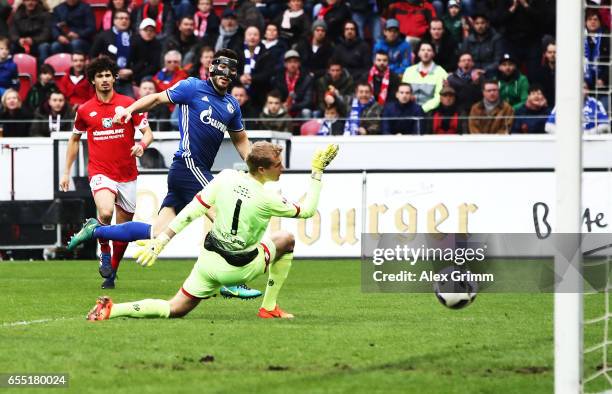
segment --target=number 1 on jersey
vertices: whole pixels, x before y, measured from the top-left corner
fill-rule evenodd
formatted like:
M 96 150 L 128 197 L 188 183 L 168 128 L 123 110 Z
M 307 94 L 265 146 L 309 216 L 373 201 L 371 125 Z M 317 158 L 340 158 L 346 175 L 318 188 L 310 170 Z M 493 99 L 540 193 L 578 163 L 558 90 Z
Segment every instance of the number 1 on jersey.
M 239 216 L 241 208 L 242 203 L 242 199 L 238 199 L 236 203 L 235 209 L 233 215 L 233 219 L 232 223 L 231 232 L 232 235 L 236 235 L 237 233 L 238 226 L 239 222 Z

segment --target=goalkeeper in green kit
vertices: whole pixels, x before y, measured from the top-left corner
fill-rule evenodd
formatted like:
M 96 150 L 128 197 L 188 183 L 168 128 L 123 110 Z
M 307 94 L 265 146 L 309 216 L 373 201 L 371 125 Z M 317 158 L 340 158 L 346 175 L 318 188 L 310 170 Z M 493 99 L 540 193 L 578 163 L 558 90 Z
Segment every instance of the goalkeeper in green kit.
M 278 180 L 283 170 L 280 146 L 267 142 L 261 141 L 255 143 L 246 159 L 249 173 L 232 170 L 224 170 L 199 193 L 155 239 L 140 242 L 141 248 L 136 252 L 137 262 L 144 266 L 151 266 L 171 239 L 196 219 L 204 215 L 211 207 L 215 208 L 216 216 L 212 229 L 207 235 L 199 257 L 183 286 L 171 300 L 150 299 L 116 304 L 107 296 L 100 296 L 87 316 L 88 320 L 96 321 L 120 317 L 151 318 L 173 318 L 185 316 L 203 300 L 212 297 L 220 287 L 247 282 L 269 271 L 269 280 L 258 316 L 262 318 L 290 318 L 294 316 L 281 310 L 277 303 L 278 294 L 289 272 L 293 258 L 294 238 L 291 233 L 284 231 L 273 232 L 269 238 L 263 236 L 272 217 L 310 218 L 316 212 L 321 188 L 321 179 L 323 171 L 338 153 L 338 145 L 331 144 L 324 150 L 316 152 L 313 158 L 310 187 L 302 206 L 287 202 L 280 194 L 263 188 L 266 182 Z

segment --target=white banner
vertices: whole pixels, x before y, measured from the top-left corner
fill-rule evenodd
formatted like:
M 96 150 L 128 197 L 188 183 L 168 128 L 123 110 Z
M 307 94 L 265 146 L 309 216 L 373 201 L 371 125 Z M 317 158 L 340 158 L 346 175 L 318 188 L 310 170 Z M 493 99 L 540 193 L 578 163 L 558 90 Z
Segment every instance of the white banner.
M 366 176 L 365 224 L 362 228 L 364 175 L 360 173 L 326 174 L 317 214 L 312 219 L 273 219 L 269 230 L 283 229 L 292 232 L 296 237 L 295 257 L 360 257 L 360 235 L 363 229 L 369 233 L 427 232 L 514 233 L 532 233 L 537 230 L 533 220 L 537 220 L 541 233 L 554 228 L 555 208 L 555 193 L 554 172 L 466 172 L 459 173 L 371 173 Z M 608 232 L 612 203 L 612 174 L 605 172 L 588 172 L 583 175 L 583 232 Z M 138 181 L 138 198 L 135 220 L 152 223 L 166 193 L 166 175 L 140 175 Z M 163 257 L 196 258 L 208 224 L 200 219 L 176 237 L 164 251 Z M 301 199 L 308 187 L 309 174 L 284 174 L 278 183 L 269 186 L 280 190 L 287 199 L 297 201 Z M 128 251 L 129 256 L 133 251 L 132 246 Z

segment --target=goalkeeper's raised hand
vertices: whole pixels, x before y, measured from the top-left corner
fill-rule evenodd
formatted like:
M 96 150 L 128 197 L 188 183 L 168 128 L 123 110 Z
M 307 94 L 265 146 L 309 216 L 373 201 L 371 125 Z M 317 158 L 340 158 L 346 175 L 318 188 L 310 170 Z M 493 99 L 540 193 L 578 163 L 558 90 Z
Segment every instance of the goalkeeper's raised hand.
M 163 232 L 155 238 L 150 240 L 142 241 L 138 241 L 137 244 L 141 247 L 135 252 L 134 256 L 137 260 L 137 263 L 144 267 L 148 267 L 154 264 L 157 258 L 166 245 L 170 241 L 170 237 L 165 233 Z
M 322 173 L 325 169 L 332 161 L 336 156 L 340 147 L 336 144 L 330 144 L 323 150 L 317 150 L 313 157 L 311 166 L 314 173 Z

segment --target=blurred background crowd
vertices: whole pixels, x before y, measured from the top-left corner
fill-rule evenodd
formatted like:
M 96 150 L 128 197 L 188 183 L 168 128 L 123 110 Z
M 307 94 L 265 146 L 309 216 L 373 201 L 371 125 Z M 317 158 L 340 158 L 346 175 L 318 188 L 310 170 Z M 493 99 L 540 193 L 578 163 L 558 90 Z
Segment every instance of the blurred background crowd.
M 495 134 L 553 133 L 555 129 L 555 0 L 544 0 L 302 0 L 109 0 L 107 4 L 98 0 L 17 0 L 13 3 L 0 0 L 0 122 L 4 137 L 48 136 L 56 130 L 70 131 L 76 108 L 93 96 L 93 90 L 84 73 L 89 61 L 98 56 L 110 56 L 120 67 L 115 88 L 118 92 L 136 98 L 166 89 L 183 79 L 193 77 L 207 80 L 213 54 L 221 48 L 230 48 L 239 55 L 239 75 L 230 92 L 239 100 L 247 131 L 256 129 L 289 131 L 296 135 L 446 134 L 486 133 Z M 584 132 L 605 133 L 610 131 L 608 112 L 610 96 L 610 0 L 588 0 L 584 21 Z M 154 131 L 177 131 L 174 106 L 159 106 L 147 114 Z

